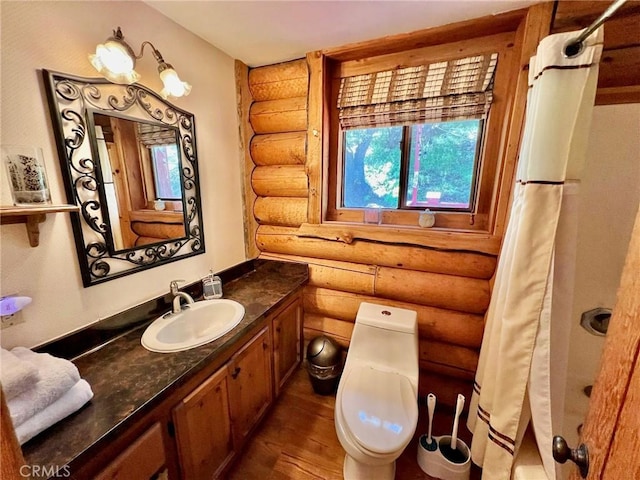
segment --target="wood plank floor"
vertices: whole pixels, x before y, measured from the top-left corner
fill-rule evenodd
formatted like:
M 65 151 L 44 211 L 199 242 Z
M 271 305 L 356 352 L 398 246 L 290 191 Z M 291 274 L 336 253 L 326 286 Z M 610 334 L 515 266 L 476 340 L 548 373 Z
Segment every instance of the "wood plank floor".
M 334 415 L 335 396 L 322 396 L 314 393 L 305 370 L 301 367 L 287 384 L 272 409 L 254 434 L 228 476 L 229 480 L 341 480 L 344 452 L 335 433 Z M 426 408 L 420 411 L 419 423 L 414 438 L 397 461 L 396 480 L 421 480 L 430 479 L 417 464 L 417 439 L 427 431 L 427 421 Z M 438 407 L 434 421 L 433 435 L 451 434 L 453 414 L 442 407 Z M 470 436 L 461 417 L 460 426 L 460 436 L 470 445 Z M 472 471 L 472 479 L 480 479 L 480 471 Z

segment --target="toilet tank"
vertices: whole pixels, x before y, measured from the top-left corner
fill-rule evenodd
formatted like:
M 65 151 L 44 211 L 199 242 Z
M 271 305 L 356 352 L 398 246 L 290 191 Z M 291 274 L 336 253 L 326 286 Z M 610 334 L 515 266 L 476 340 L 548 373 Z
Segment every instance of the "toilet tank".
M 418 338 L 417 315 L 416 311 L 362 302 L 359 308 L 347 355 L 345 367 L 356 364 L 367 365 L 380 370 L 400 373 L 408 378 L 417 391 L 418 377 Z
M 392 331 L 417 334 L 417 312 L 410 310 L 362 302 L 356 316 L 356 323 L 381 328 Z

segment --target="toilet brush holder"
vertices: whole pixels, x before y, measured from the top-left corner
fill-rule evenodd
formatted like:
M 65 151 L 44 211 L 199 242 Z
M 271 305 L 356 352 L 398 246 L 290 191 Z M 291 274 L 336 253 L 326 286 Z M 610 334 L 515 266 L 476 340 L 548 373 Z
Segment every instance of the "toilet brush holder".
M 446 480 L 469 480 L 471 464 L 469 447 L 462 440 L 457 439 L 455 451 L 451 447 L 451 435 L 445 435 L 437 437 L 432 437 L 432 442 L 430 445 L 427 440 L 427 435 L 422 435 L 419 440 L 418 445 L 417 461 L 421 469 L 427 474 L 435 478 Z

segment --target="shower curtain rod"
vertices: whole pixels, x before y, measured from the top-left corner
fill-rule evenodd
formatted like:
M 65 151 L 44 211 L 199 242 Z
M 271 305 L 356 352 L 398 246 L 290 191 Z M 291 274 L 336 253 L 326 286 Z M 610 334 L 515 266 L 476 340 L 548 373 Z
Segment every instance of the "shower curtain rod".
M 564 52 L 565 57 L 572 58 L 580 54 L 584 48 L 584 41 L 599 27 L 615 13 L 627 0 L 617 0 L 609 6 L 597 19 L 578 36 L 565 45 Z

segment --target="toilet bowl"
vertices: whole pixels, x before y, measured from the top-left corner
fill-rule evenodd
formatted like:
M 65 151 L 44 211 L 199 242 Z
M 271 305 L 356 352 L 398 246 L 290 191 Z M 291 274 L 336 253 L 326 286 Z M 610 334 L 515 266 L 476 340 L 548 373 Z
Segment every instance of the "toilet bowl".
M 417 397 L 418 387 L 418 348 L 417 315 L 414 311 L 363 302 L 358 311 L 344 368 L 338 387 L 335 410 L 335 425 L 338 438 L 346 453 L 343 470 L 345 480 L 391 480 L 395 478 L 395 461 L 410 442 L 416 429 L 418 417 Z

